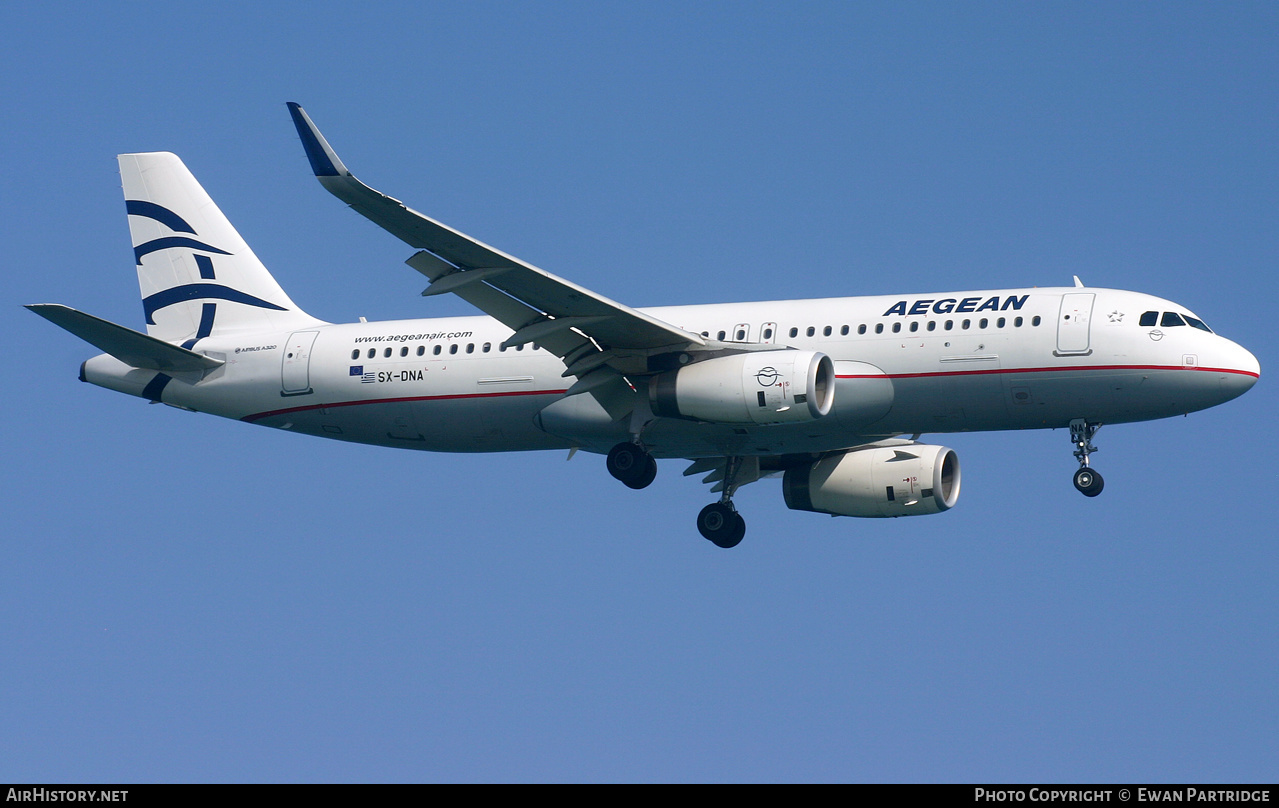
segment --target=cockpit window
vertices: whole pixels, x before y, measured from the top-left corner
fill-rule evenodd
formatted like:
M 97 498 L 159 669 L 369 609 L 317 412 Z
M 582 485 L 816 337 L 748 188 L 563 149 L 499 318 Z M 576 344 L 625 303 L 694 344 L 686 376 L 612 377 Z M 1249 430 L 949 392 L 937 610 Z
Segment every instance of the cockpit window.
M 1183 315 L 1187 323 L 1191 326 L 1195 328 L 1209 333 L 1213 333 L 1209 327 L 1202 321 L 1188 315 Z
M 1163 312 L 1160 323 L 1161 327 L 1167 327 L 1184 326 L 1185 324 L 1180 315 L 1174 312 Z
M 1159 313 L 1155 311 L 1147 311 L 1142 314 L 1139 321 L 1140 326 L 1145 327 L 1152 327 L 1157 325 L 1158 321 Z

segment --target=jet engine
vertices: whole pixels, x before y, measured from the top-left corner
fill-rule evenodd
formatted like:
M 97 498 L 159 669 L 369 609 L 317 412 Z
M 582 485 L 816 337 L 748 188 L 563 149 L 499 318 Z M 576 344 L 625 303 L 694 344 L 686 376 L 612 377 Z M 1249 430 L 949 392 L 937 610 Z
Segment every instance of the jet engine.
M 957 454 L 947 447 L 902 442 L 898 445 L 877 445 L 823 458 L 811 464 L 786 470 L 783 481 L 785 502 L 790 509 L 859 517 L 891 517 L 939 513 L 955 506 L 960 490 L 960 467 Z
M 792 350 L 775 350 L 742 353 L 705 360 L 654 376 L 649 383 L 649 395 L 653 412 L 659 416 L 689 419 L 722 424 L 771 424 L 804 422 L 825 416 L 832 409 L 835 385 L 834 364 L 828 356 L 820 352 Z

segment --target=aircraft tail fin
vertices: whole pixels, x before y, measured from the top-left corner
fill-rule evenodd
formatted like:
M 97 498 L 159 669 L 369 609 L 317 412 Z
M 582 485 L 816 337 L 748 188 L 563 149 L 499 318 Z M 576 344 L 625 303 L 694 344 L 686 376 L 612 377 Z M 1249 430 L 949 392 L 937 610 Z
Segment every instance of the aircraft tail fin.
M 200 339 L 218 333 L 295 330 L 322 324 L 294 304 L 176 154 L 159 152 L 118 155 L 148 335 L 189 348 Z

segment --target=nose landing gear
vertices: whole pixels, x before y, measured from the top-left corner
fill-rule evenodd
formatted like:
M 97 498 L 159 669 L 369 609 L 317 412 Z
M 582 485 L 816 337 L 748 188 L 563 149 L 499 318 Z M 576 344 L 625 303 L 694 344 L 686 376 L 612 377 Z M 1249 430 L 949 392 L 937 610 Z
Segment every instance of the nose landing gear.
M 1089 454 L 1100 450 L 1092 444 L 1092 438 L 1102 425 L 1098 423 L 1087 423 L 1083 418 L 1070 421 L 1070 437 L 1076 448 L 1074 455 L 1080 463 L 1080 468 L 1074 473 L 1073 484 L 1078 491 L 1088 497 L 1097 497 L 1104 489 L 1104 481 L 1100 473 L 1091 468 L 1089 462 Z

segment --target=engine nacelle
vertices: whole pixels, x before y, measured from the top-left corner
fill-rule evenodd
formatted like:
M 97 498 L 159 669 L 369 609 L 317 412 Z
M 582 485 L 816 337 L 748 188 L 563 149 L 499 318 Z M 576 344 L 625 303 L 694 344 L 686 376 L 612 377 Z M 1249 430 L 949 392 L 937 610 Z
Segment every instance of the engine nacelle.
M 658 416 L 683 418 L 723 424 L 771 424 L 809 421 L 825 416 L 832 409 L 835 385 L 834 364 L 827 355 L 815 351 L 775 350 L 742 353 L 705 360 L 654 376 L 650 381 L 649 396 L 653 412 Z
M 809 465 L 787 470 L 784 476 L 783 488 L 786 504 L 790 509 L 860 517 L 891 517 L 939 513 L 954 506 L 960 491 L 960 467 L 957 454 L 947 447 L 904 443 L 900 445 L 870 447 L 824 458 Z

